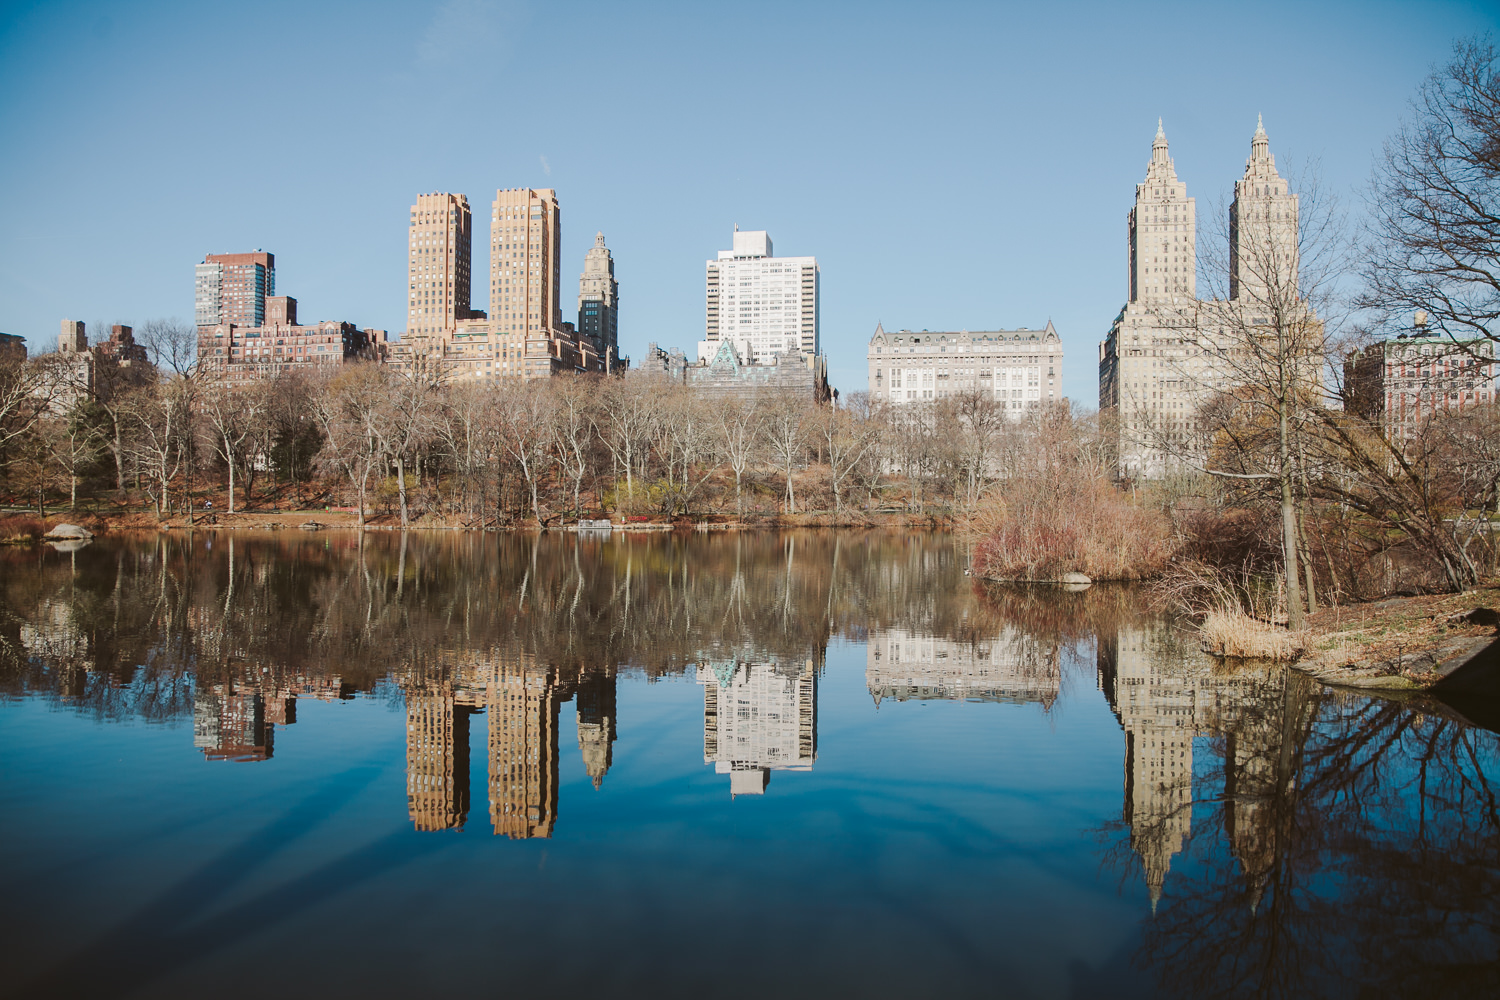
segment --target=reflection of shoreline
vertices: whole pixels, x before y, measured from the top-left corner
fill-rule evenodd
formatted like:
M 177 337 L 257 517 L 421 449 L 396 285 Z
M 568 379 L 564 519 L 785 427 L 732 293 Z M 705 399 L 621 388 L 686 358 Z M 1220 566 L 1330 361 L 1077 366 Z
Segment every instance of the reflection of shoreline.
M 1057 644 L 1011 627 L 1003 627 L 994 637 L 961 642 L 901 629 L 871 630 L 867 640 L 866 685 L 878 708 L 882 700 L 956 700 L 1018 704 L 1039 704 L 1049 709 L 1059 695 L 1061 684 L 1060 650 Z

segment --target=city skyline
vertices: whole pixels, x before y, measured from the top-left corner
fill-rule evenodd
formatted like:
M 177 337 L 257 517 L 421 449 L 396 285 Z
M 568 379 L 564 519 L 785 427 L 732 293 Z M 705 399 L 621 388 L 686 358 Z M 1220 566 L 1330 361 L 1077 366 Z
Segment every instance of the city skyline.
M 592 4 L 549 9 L 471 1 L 350 16 L 337 6 L 300 14 L 292 31 L 276 12 L 230 31 L 224 13 L 169 5 L 128 13 L 97 3 L 50 5 L 8 13 L 0 36 L 11 93 L 42 91 L 41 98 L 0 108 L 8 135 L 35 153 L 0 166 L 12 201 L 0 283 L 0 330 L 43 344 L 62 315 L 126 323 L 174 315 L 190 323 L 194 300 L 180 268 L 208 251 L 271 248 L 296 274 L 305 314 L 403 330 L 401 218 L 414 190 L 491 191 L 495 182 L 556 189 L 570 211 L 560 259 L 575 267 L 596 231 L 606 232 L 632 306 L 620 330 L 620 353 L 640 357 L 648 341 L 691 343 L 702 326 L 702 261 L 720 247 L 726 226 L 774 231 L 782 245 L 816 253 L 825 276 L 822 337 L 834 384 L 847 392 L 864 388 L 860 349 L 871 328 L 1007 327 L 1042 314 L 1070 339 L 1064 394 L 1091 404 L 1096 376 L 1082 344 L 1101 337 L 1121 298 L 1118 209 L 1139 173 L 1138 135 L 1165 118 L 1179 172 L 1193 179 L 1203 212 L 1230 194 L 1217 166 L 1237 160 L 1258 111 L 1274 124 L 1284 169 L 1321 157 L 1324 180 L 1353 206 L 1381 141 L 1393 130 L 1417 81 L 1448 55 L 1452 39 L 1496 26 L 1489 7 L 1457 3 L 1380 8 L 1287 6 L 1251 23 L 1212 10 L 1148 25 L 1123 10 L 941 7 L 930 13 L 878 7 L 854 26 L 838 4 L 817 10 L 797 37 L 778 32 L 779 18 L 730 13 L 701 23 L 669 8 L 640 18 Z M 686 121 L 732 122 L 718 87 L 680 87 L 680 79 L 717 80 L 725 35 L 762 54 L 761 88 L 816 95 L 776 140 L 756 140 L 756 157 L 698 140 Z M 212 66 L 264 52 L 266 103 L 282 108 L 297 151 L 270 159 L 230 153 L 204 171 L 200 156 L 161 156 L 175 145 L 229 151 L 240 127 L 213 112 Z M 576 20 L 620 39 L 590 72 L 572 80 L 543 74 L 534 34 L 567 32 Z M 549 109 L 491 133 L 476 127 L 490 102 L 515 98 Z M 315 149 L 353 149 L 352 169 L 322 172 Z M 1175 55 L 1143 74 L 1139 54 L 1161 46 Z M 807 41 L 837 33 L 842 45 L 814 58 Z M 108 148 L 110 155 L 41 156 L 42 150 Z M 409 143 L 417 122 L 451 141 Z M 933 156 L 962 133 L 963 154 Z M 1085 37 L 1073 25 L 1082 16 L 1096 26 Z M 609 92 L 609 115 L 597 115 L 601 92 Z M 1000 43 L 1006 59 L 980 58 Z M 1246 83 L 1242 65 L 1263 67 Z

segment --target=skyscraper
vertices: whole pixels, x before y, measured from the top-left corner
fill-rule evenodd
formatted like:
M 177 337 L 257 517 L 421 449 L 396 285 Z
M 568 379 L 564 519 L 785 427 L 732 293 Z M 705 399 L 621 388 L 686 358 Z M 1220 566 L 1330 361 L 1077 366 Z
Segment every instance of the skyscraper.
M 1174 296 L 1189 299 L 1196 297 L 1195 199 L 1187 196 L 1185 183 L 1178 180 L 1160 119 L 1146 176 L 1136 187 L 1135 203 L 1128 215 L 1130 301 L 1170 299 Z
M 1227 299 L 1199 299 L 1196 288 L 1195 208 L 1173 166 L 1160 120 L 1145 180 L 1136 186 L 1135 204 L 1128 214 L 1128 299 L 1099 348 L 1100 410 L 1114 413 L 1119 435 L 1118 474 L 1157 478 L 1190 453 L 1202 453 L 1198 409 L 1212 394 L 1243 383 L 1244 371 L 1235 360 L 1244 355 L 1247 338 L 1259 338 L 1273 315 L 1302 327 L 1302 336 L 1317 335 L 1318 321 L 1296 299 L 1298 200 L 1277 173 L 1262 122 L 1258 122 L 1243 178 L 1237 182 L 1229 219 L 1231 255 Z M 1269 289 L 1280 302 L 1276 309 L 1264 308 Z
M 274 295 L 274 255 L 259 250 L 249 253 L 227 254 L 209 254 L 195 268 L 195 324 L 199 327 L 228 323 L 258 327 L 264 322 L 267 297 Z
M 409 332 L 429 335 L 453 330 L 458 321 L 470 319 L 472 230 L 471 211 L 465 195 L 442 192 L 420 195 L 410 210 L 409 231 L 409 308 L 407 326 Z
M 1252 152 L 1243 177 L 1235 183 L 1235 197 L 1230 209 L 1230 299 L 1259 305 L 1270 288 L 1296 290 L 1299 196 L 1289 192 L 1288 183 L 1279 176 L 1262 121 L 1258 115 L 1257 128 L 1252 139 Z
M 490 316 L 500 333 L 523 340 L 528 336 L 546 336 L 562 327 L 559 293 L 560 209 L 554 190 L 517 188 L 498 190 L 491 210 Z
M 820 353 L 819 312 L 820 273 L 815 256 L 774 258 L 768 232 L 735 230 L 732 250 L 722 251 L 706 264 L 706 316 L 705 339 L 699 346 L 699 360 L 711 359 L 717 352 L 719 339 L 730 340 L 745 363 L 768 364 L 781 352 L 790 350 L 813 356 Z
M 390 346 L 388 358 L 398 369 L 424 368 L 462 378 L 543 378 L 601 369 L 593 343 L 561 320 L 559 289 L 560 214 L 556 194 L 550 189 L 499 189 L 492 205 L 488 314 L 470 306 L 470 224 L 466 197 L 458 194 L 423 195 L 412 211 L 410 322 L 403 340 Z
M 618 347 L 618 285 L 615 278 L 612 257 L 601 232 L 596 234 L 595 243 L 586 254 L 584 269 L 580 277 L 578 308 L 577 332 L 592 341 L 607 370 L 613 370 L 619 360 Z
M 764 794 L 772 770 L 811 770 L 817 755 L 817 670 L 811 658 L 803 663 L 755 663 L 730 660 L 700 662 L 696 678 L 704 690 L 704 762 L 714 764 L 717 773 L 730 775 L 730 794 Z
M 559 751 L 558 738 L 559 693 L 553 669 L 534 664 L 502 659 L 494 664 L 487 682 L 486 712 L 488 719 L 489 779 L 490 814 L 494 833 L 515 839 L 550 838 L 557 812 Z
M 472 708 L 456 702 L 451 682 L 429 680 L 406 688 L 407 726 L 407 788 L 409 816 L 418 831 L 461 829 L 467 818 L 470 802 L 469 721 Z

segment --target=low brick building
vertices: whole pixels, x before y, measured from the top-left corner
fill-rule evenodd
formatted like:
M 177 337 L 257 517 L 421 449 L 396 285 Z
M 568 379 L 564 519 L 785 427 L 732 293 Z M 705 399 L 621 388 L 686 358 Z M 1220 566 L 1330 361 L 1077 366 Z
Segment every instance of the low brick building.
M 266 319 L 263 326 L 251 327 L 228 323 L 199 328 L 199 359 L 207 366 L 226 369 L 229 374 L 246 378 L 271 377 L 281 372 L 356 361 L 377 361 L 383 359 L 386 347 L 386 331 L 360 328 L 348 322 L 326 321 L 304 325 L 298 323 L 296 299 L 286 296 L 275 296 L 266 299 Z

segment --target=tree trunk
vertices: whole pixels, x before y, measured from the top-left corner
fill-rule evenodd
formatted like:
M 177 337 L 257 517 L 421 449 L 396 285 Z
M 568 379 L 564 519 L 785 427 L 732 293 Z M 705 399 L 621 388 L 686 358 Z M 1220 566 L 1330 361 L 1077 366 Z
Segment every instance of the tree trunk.
M 396 459 L 396 465 L 398 477 L 398 492 L 402 527 L 406 528 L 409 523 L 408 503 L 404 469 L 404 459 L 398 455 Z
M 1294 631 L 1300 631 L 1304 625 L 1304 613 L 1299 576 L 1299 565 L 1296 540 L 1296 519 L 1291 481 L 1288 467 L 1287 428 L 1287 417 L 1283 410 L 1282 419 L 1280 492 L 1284 558 L 1284 573 L 1287 595 L 1288 627 Z
M 224 437 L 226 461 L 228 468 L 228 514 L 235 514 L 235 463 L 233 457 L 233 450 L 227 435 Z

